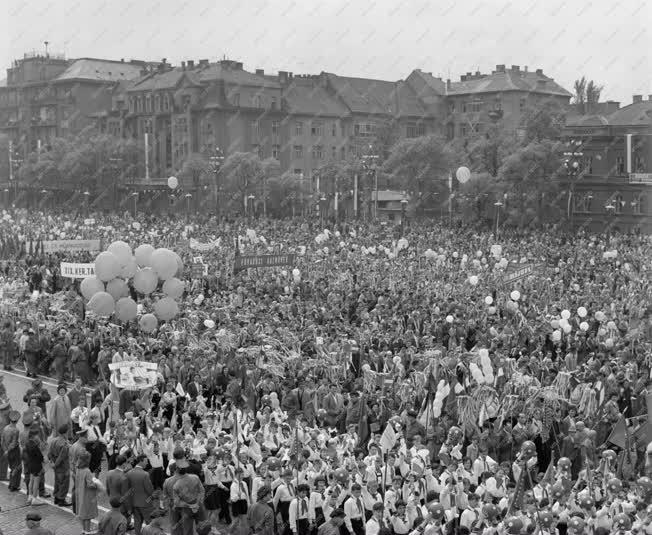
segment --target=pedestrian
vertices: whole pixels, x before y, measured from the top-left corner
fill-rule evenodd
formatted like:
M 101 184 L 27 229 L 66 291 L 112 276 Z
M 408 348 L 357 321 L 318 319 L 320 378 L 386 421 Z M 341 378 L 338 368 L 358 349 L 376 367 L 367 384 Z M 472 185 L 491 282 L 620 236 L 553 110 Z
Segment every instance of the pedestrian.
M 78 463 L 81 456 L 87 453 L 86 446 L 86 438 L 87 432 L 84 428 L 76 433 L 77 439 L 70 448 L 70 463 L 71 477 L 73 485 L 72 492 L 72 502 L 73 512 L 77 512 L 76 496 L 77 494 L 75 486 L 76 484 L 76 476 Z
M 29 404 L 29 402 L 32 397 L 36 397 L 37 401 L 37 406 L 40 408 L 43 415 L 47 415 L 46 403 L 50 401 L 51 399 L 50 393 L 43 386 L 41 379 L 35 378 L 32 383 L 32 387 L 28 389 L 23 397 L 23 401 Z
M 342 509 L 336 509 L 331 512 L 329 521 L 323 524 L 318 528 L 317 535 L 340 535 L 340 531 L 342 526 L 343 526 L 346 515 Z
M 28 329 L 28 337 L 24 344 L 25 365 L 27 377 L 37 377 L 38 373 L 39 359 L 39 353 L 40 345 L 33 329 Z
M 257 497 L 256 503 L 250 508 L 247 514 L 248 522 L 253 535 L 274 535 L 275 521 L 274 511 L 270 504 L 272 493 L 270 486 L 264 485 L 258 489 L 256 497 Z
M 66 422 L 57 428 L 58 435 L 50 442 L 48 450 L 48 459 L 54 471 L 54 489 L 53 493 L 55 505 L 69 507 L 71 504 L 67 499 L 70 482 L 70 447 L 68 439 L 69 433 L 69 425 Z
M 2 436 L 2 432 L 9 424 L 9 414 L 11 410 L 11 404 L 6 398 L 4 399 L 0 399 L 0 441 Z M 0 481 L 6 481 L 8 473 L 8 465 L 7 458 L 2 447 L 0 445 Z
M 42 444 L 39 436 L 40 432 L 40 428 L 36 425 L 32 424 L 29 430 L 28 436 L 23 453 L 25 464 L 25 475 L 29 475 L 29 479 L 27 495 L 27 505 L 31 505 L 35 506 L 45 504 L 39 498 L 39 485 L 43 471 L 43 465 L 44 457 L 41 448 Z
M 173 495 L 175 514 L 180 519 L 181 533 L 185 534 L 192 533 L 195 528 L 196 523 L 205 519 L 203 504 L 204 498 L 204 489 L 199 477 L 189 472 L 190 465 L 186 459 L 182 458 L 175 461 L 179 478 L 174 484 L 172 491 Z
M 20 491 L 20 486 L 22 471 L 22 463 L 21 452 L 19 442 L 19 431 L 17 427 L 17 423 L 20 419 L 20 412 L 13 410 L 9 412 L 9 424 L 2 431 L 0 438 L 0 446 L 7 460 L 9 471 L 9 483 L 8 487 L 10 491 L 15 492 Z
M 88 452 L 84 451 L 78 457 L 75 477 L 74 481 L 76 513 L 77 517 L 82 521 L 83 533 L 86 534 L 90 532 L 91 528 L 91 521 L 98 516 L 98 508 L 97 495 L 100 482 L 93 475 L 89 468 L 90 456 Z
M 39 526 L 42 519 L 41 515 L 39 513 L 31 512 L 26 515 L 26 524 L 28 529 L 24 533 L 24 535 L 55 535 L 54 532 L 46 528 Z
M 160 509 L 154 509 L 150 515 L 150 519 L 148 524 L 142 528 L 142 535 L 167 535 L 167 533 L 164 529 L 165 512 Z
M 141 535 L 142 525 L 149 521 L 149 517 L 153 508 L 152 505 L 152 495 L 154 488 L 150 476 L 145 470 L 148 463 L 147 455 L 140 454 L 135 459 L 136 463 L 132 470 L 128 471 L 126 475 L 129 486 L 129 495 L 131 510 L 133 514 L 134 528 L 136 535 Z
M 113 497 L 108 501 L 112 509 L 108 511 L 99 519 L 98 526 L 97 535 L 124 535 L 127 531 L 127 520 L 121 511 L 122 506 L 122 502 L 119 498 Z
M 67 392 L 67 388 L 65 384 L 59 384 L 57 387 L 57 394 L 50 404 L 50 410 L 48 416 L 48 421 L 52 428 L 53 437 L 55 436 L 61 426 L 70 422 L 72 408 L 70 402 L 70 400 L 66 394 Z

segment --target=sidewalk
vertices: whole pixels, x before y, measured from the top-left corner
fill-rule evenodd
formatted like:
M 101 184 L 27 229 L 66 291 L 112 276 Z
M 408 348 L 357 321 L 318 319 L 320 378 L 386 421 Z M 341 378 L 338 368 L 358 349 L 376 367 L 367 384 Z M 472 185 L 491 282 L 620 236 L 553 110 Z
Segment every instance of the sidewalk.
M 75 518 L 71 511 L 48 504 L 34 507 L 26 505 L 26 495 L 22 492 L 10 492 L 7 487 L 6 482 L 1 482 L 0 487 L 0 532 L 4 535 L 24 535 L 27 529 L 25 517 L 29 512 L 38 512 L 42 517 L 41 526 L 52 531 L 57 535 L 82 535 L 82 529 L 80 521 Z

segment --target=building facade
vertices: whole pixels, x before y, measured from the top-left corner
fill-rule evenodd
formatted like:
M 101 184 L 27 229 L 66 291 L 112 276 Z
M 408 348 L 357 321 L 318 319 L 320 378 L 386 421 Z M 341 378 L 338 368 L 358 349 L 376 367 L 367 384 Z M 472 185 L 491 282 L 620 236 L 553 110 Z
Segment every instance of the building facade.
M 567 208 L 575 225 L 599 231 L 609 228 L 622 231 L 637 230 L 650 234 L 652 229 L 652 94 L 645 100 L 642 95 L 635 95 L 631 104 L 620 108 L 618 103 L 610 103 L 604 110 L 605 114 L 569 118 L 564 131 L 564 139 L 575 141 L 579 169 L 577 175 L 567 177 L 565 184 L 568 199 Z

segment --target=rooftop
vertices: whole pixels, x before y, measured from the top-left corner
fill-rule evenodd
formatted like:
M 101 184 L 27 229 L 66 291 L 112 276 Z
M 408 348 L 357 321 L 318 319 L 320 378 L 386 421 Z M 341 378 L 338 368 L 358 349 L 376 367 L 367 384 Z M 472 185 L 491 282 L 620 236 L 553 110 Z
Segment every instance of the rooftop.
M 90 58 L 81 58 L 75 60 L 58 76 L 53 81 L 79 80 L 80 79 L 104 82 L 113 82 L 123 80 L 135 79 L 140 76 L 143 62 L 128 62 L 109 60 Z
M 566 122 L 566 127 L 588 127 L 611 126 L 649 126 L 652 122 L 652 96 L 647 100 L 642 100 L 636 101 L 613 112 L 613 113 L 605 115 L 590 115 L 569 117 Z

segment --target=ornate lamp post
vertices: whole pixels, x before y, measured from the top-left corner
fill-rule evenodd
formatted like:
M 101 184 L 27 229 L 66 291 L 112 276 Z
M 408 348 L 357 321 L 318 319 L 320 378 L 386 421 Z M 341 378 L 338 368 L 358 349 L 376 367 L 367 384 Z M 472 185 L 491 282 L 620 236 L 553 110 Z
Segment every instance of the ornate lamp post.
M 400 202 L 401 202 L 401 236 L 403 236 L 405 227 L 406 215 L 407 204 L 408 204 L 407 194 L 404 190 L 403 195 L 403 196 Z
M 216 213 L 219 212 L 219 175 L 223 162 L 225 158 L 222 151 L 219 147 L 215 147 L 213 154 L 209 158 L 211 169 L 214 175 L 215 203 Z

